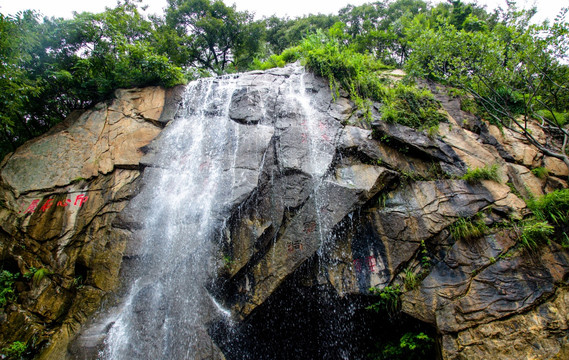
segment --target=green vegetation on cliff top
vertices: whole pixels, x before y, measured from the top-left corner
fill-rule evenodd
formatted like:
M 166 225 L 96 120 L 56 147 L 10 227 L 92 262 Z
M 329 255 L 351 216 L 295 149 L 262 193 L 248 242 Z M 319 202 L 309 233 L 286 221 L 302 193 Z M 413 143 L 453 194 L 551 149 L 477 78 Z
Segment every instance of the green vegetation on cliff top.
M 429 93 L 412 86 L 408 80 L 393 85 L 382 72 L 391 68 L 404 68 L 411 77 L 426 78 L 457 87 L 470 110 L 485 118 L 522 133 L 543 151 L 567 162 L 566 149 L 539 143 L 526 128 L 527 121 L 532 118 L 541 119 L 545 128 L 553 129 L 566 137 L 568 132 L 563 126 L 569 114 L 569 68 L 567 64 L 569 49 L 569 28 L 564 11 L 553 23 L 530 24 L 534 11 L 520 11 L 513 0 L 491 14 L 479 5 L 453 0 L 433 5 L 421 0 L 387 0 L 343 8 L 337 15 L 312 15 L 294 19 L 273 17 L 255 20 L 248 11 L 239 11 L 219 0 L 169 0 L 164 14 L 148 18 L 139 12 L 139 0 L 121 0 L 117 6 L 100 13 L 76 13 L 72 19 L 43 18 L 32 10 L 12 15 L 0 14 L 0 151 L 3 155 L 26 140 L 43 133 L 75 109 L 84 108 L 111 97 L 116 88 L 156 85 L 169 87 L 202 76 L 278 66 L 301 59 L 309 69 L 329 79 L 334 90 L 344 89 L 369 117 L 370 101 L 380 102 L 382 119 L 418 128 L 431 128 L 444 118 L 437 111 L 439 106 Z

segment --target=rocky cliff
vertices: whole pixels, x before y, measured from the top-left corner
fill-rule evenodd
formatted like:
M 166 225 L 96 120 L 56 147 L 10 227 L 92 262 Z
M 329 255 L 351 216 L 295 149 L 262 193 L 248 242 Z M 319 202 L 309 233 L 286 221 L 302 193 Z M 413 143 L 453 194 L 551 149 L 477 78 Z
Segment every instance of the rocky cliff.
M 519 234 L 511 225 L 529 213 L 523 198 L 567 187 L 568 169 L 558 160 L 546 157 L 515 134 L 491 126 L 460 109 L 460 101 L 433 84 L 432 89 L 449 121 L 440 124 L 437 134 L 382 122 L 378 114 L 368 123 L 345 94 L 333 95 L 327 82 L 293 66 L 283 68 L 234 76 L 232 92 L 225 103 L 207 103 L 205 114 L 226 117 L 234 139 L 224 173 L 234 175 L 218 215 L 224 219 L 215 240 L 219 265 L 217 278 L 208 290 L 232 313 L 233 323 L 211 320 L 209 332 L 218 345 L 211 348 L 216 355 L 201 353 L 200 358 L 361 358 L 370 348 L 371 328 L 389 334 L 389 327 L 430 329 L 443 359 L 515 359 L 524 358 L 561 359 L 567 357 L 569 253 L 554 241 L 531 252 L 518 245 Z M 132 199 L 140 192 L 142 172 L 162 167 L 163 135 L 173 127 L 164 125 L 176 118 L 176 109 L 203 106 L 181 98 L 179 90 L 147 89 L 118 91 L 113 101 L 73 115 L 46 135 L 27 143 L 5 159 L 1 168 L 0 251 L 3 269 L 19 275 L 14 284 L 14 294 L 2 309 L 0 343 L 25 342 L 44 359 L 62 359 L 77 353 L 66 350 L 96 311 L 110 307 L 101 302 L 118 289 L 127 259 L 138 256 L 136 230 L 142 226 Z M 364 307 L 379 300 L 369 289 L 399 289 L 401 313 L 372 316 Z M 461 239 L 452 230 L 457 221 L 483 221 L 486 231 Z M 460 178 L 470 169 L 477 169 L 498 165 L 498 179 L 469 182 Z M 537 167 L 547 167 L 549 175 L 540 179 L 530 171 Z M 545 134 L 536 126 L 531 134 L 545 140 Z M 213 88 L 228 79 L 213 79 Z M 363 333 L 364 341 L 348 334 Z

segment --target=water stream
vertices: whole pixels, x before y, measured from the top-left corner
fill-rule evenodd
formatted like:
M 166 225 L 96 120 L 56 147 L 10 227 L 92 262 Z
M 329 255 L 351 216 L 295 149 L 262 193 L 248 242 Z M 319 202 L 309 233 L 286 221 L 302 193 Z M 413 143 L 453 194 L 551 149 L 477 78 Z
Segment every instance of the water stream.
M 232 95 L 238 85 L 238 76 L 199 80 L 188 85 L 181 111 L 162 133 L 154 146 L 158 148 L 144 173 L 144 185 L 140 193 L 132 200 L 131 208 L 140 209 L 137 214 L 143 226 L 140 232 L 140 250 L 131 278 L 121 305 L 114 313 L 104 347 L 99 353 L 100 360 L 163 359 L 177 360 L 201 358 L 215 346 L 207 333 L 207 323 L 215 318 L 230 317 L 229 311 L 212 298 L 207 289 L 215 276 L 219 260 L 215 256 L 215 242 L 232 206 L 255 187 L 265 153 L 251 150 L 268 145 L 274 131 L 274 125 L 243 125 L 231 120 L 228 114 Z M 311 108 L 303 80 L 304 72 L 297 69 L 286 83 L 284 101 L 289 101 L 302 112 L 303 141 L 309 159 L 300 164 L 302 170 L 313 176 L 315 187 L 326 172 L 331 156 L 322 151 L 322 142 L 327 139 Z M 257 170 L 243 165 L 243 156 L 252 156 Z
M 135 208 L 143 209 L 140 215 L 144 224 L 141 239 L 141 254 L 135 278 L 118 317 L 115 321 L 105 342 L 106 348 L 101 354 L 101 359 L 192 359 L 208 338 L 204 324 L 214 311 L 222 314 L 225 310 L 213 302 L 205 287 L 215 271 L 212 246 L 225 204 L 223 196 L 230 196 L 226 190 L 232 188 L 235 174 L 227 175 L 228 168 L 227 159 L 231 159 L 236 151 L 235 130 L 227 116 L 227 105 L 236 84 L 229 78 L 224 81 L 207 80 L 195 82 L 189 85 L 185 95 L 183 115 L 169 125 L 160 138 L 160 150 L 153 161 L 156 167 L 146 168 L 143 192 L 133 200 Z

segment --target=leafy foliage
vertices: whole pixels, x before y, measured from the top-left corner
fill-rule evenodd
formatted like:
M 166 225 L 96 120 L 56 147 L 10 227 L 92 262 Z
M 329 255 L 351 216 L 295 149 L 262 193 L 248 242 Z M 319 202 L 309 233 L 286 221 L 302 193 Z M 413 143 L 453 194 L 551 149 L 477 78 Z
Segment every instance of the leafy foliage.
M 409 33 L 415 35 L 412 45 L 413 51 L 405 67 L 411 75 L 428 78 L 460 88 L 473 98 L 479 115 L 499 125 L 525 136 L 528 141 L 548 155 L 562 159 L 569 167 L 569 159 L 566 151 L 569 138 L 569 130 L 563 127 L 568 109 L 569 90 L 568 83 L 569 68 L 566 63 L 569 45 L 569 23 L 566 19 L 568 10 L 564 9 L 552 24 L 547 23 L 532 25 L 530 21 L 536 10 L 519 10 L 514 1 L 507 1 L 508 7 L 496 13 L 495 21 L 477 17 L 481 14 L 469 14 L 461 27 L 452 21 L 452 17 L 442 18 L 438 25 L 425 28 L 424 23 L 414 22 L 408 29 Z M 543 129 L 563 138 L 559 143 L 543 142 L 533 135 L 529 126 L 535 118 Z
M 408 268 L 407 267 L 404 271 L 404 287 L 406 291 L 409 291 L 414 289 L 418 285 L 419 281 L 416 274 L 414 273 L 412 269 Z
M 182 66 L 201 66 L 216 73 L 224 72 L 231 64 L 237 65 L 246 58 L 250 57 L 258 51 L 260 46 L 259 39 L 263 30 L 260 25 L 252 22 L 253 16 L 249 12 L 236 12 L 235 5 L 227 6 L 220 0 L 168 0 L 169 5 L 166 11 L 165 22 L 163 26 L 164 31 L 169 31 L 167 40 L 172 42 L 169 46 L 185 47 L 187 51 L 177 60 Z M 170 47 L 167 53 L 173 53 L 175 49 Z
M 542 167 L 538 167 L 531 170 L 531 172 L 536 176 L 541 179 L 545 179 L 549 176 L 549 172 L 547 168 Z
M 552 240 L 556 240 L 565 247 L 567 243 L 569 228 L 569 189 L 563 189 L 554 191 L 536 199 L 526 199 L 528 206 L 532 211 L 534 217 L 523 222 L 522 225 L 519 240 L 522 247 L 529 250 L 535 250 L 542 244 L 547 244 Z
M 420 89 L 414 86 L 405 85 L 401 83 L 397 83 L 394 87 L 387 88 L 383 106 L 381 109 L 382 115 L 382 119 L 388 122 L 397 123 L 419 129 L 427 129 L 432 137 L 437 130 L 439 122 L 446 122 L 446 117 L 443 113 L 439 112 L 440 105 L 429 90 L 425 89 Z
M 2 349 L 2 355 L 5 356 L 4 358 L 8 360 L 20 360 L 24 359 L 24 354 L 26 353 L 27 349 L 27 344 L 23 342 L 19 341 L 15 341 L 9 346 Z
M 440 121 L 446 121 L 445 115 L 439 112 L 440 105 L 434 98 L 430 91 L 401 83 L 391 84 L 382 72 L 390 68 L 368 54 L 363 54 L 346 45 L 343 40 L 347 36 L 344 23 L 337 23 L 330 29 L 328 35 L 319 30 L 314 34 L 307 36 L 302 43 L 298 46 L 284 50 L 281 55 L 273 55 L 264 62 L 255 61 L 254 66 L 258 69 L 265 69 L 277 66 L 283 66 L 287 63 L 302 59 L 306 66 L 317 74 L 328 79 L 332 89 L 338 97 L 340 89 L 347 91 L 358 107 L 366 111 L 367 117 L 371 116 L 371 100 L 382 102 L 381 111 L 383 120 L 397 123 L 416 128 L 427 128 L 436 127 Z
M 563 189 L 561 190 L 557 190 L 547 194 L 537 199 L 531 200 L 528 201 L 528 206 L 537 218 L 544 221 L 550 221 L 555 224 L 560 225 L 566 225 L 569 221 L 569 189 Z
M 19 274 L 13 274 L 7 270 L 3 270 L 0 274 L 0 307 L 4 307 L 7 303 L 15 298 L 14 289 L 14 281 L 18 278 Z
M 434 340 L 426 334 L 422 332 L 418 333 L 407 332 L 400 338 L 398 343 L 390 342 L 382 345 L 379 353 L 369 356 L 374 360 L 419 360 L 426 359 L 432 356 L 432 351 L 434 343 Z
M 482 219 L 471 220 L 473 219 L 459 218 L 450 228 L 451 234 L 456 241 L 463 240 L 468 241 L 479 238 L 483 236 L 488 232 L 488 228 Z
M 522 231 L 520 238 L 520 244 L 525 248 L 529 250 L 533 250 L 537 248 L 539 244 L 544 243 L 549 243 L 549 237 L 554 234 L 555 228 L 546 221 L 538 221 L 534 219 L 527 221 L 523 224 Z
M 395 315 L 399 312 L 400 306 L 400 300 L 401 290 L 399 285 L 392 286 L 387 286 L 382 289 L 374 288 L 375 287 L 370 288 L 370 292 L 380 297 L 378 302 L 367 307 L 368 310 L 372 310 L 378 312 L 385 311 L 391 316 Z

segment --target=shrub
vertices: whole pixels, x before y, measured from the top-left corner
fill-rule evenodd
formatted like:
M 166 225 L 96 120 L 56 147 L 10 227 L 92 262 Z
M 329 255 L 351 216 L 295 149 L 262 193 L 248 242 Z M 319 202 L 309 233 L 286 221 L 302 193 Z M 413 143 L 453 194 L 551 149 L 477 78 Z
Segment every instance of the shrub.
M 560 226 L 569 223 L 569 189 L 562 189 L 547 194 L 537 199 L 533 199 L 528 200 L 528 206 L 537 218 L 544 221 L 549 221 Z
M 405 85 L 401 83 L 397 83 L 394 87 L 386 87 L 381 110 L 382 114 L 382 119 L 387 122 L 397 123 L 414 128 L 421 129 L 432 129 L 435 134 L 438 130 L 438 124 L 447 120 L 445 115 L 439 112 L 440 105 L 429 90 L 425 89 L 420 89 L 414 86 Z
M 13 274 L 7 270 L 3 270 L 0 274 L 0 307 L 5 306 L 8 302 L 13 300 L 15 296 L 13 287 L 14 283 L 18 276 L 18 274 Z
M 378 312 L 385 311 L 390 315 L 394 315 L 399 312 L 400 304 L 400 298 L 401 290 L 399 284 L 394 286 L 387 286 L 382 289 L 378 289 L 374 287 L 370 288 L 370 292 L 376 295 L 379 295 L 379 300 L 378 302 L 367 307 L 367 309 L 372 310 Z
M 15 341 L 9 346 L 2 349 L 2 355 L 4 356 L 3 359 L 10 360 L 19 360 L 24 358 L 24 353 L 26 352 L 27 348 L 27 347 L 26 343 L 18 341 Z
M 363 110 L 367 119 L 371 119 L 371 101 L 377 101 L 382 103 L 381 112 L 383 120 L 398 123 L 415 128 L 427 129 L 435 127 L 440 121 L 446 121 L 446 116 L 439 112 L 441 106 L 428 89 L 420 89 L 415 86 L 405 85 L 399 82 L 394 85 L 388 84 L 381 72 L 390 68 L 369 54 L 359 53 L 343 44 L 334 34 L 328 35 L 320 31 L 305 38 L 299 46 L 284 50 L 280 55 L 273 55 L 264 62 L 254 60 L 253 68 L 264 70 L 301 59 L 306 67 L 318 75 L 328 79 L 333 92 L 337 97 L 341 88 L 348 92 L 358 108 Z
M 542 110 L 540 110 L 536 112 L 537 115 L 560 125 L 561 126 L 565 125 L 569 119 L 569 113 L 562 113 L 554 111 Z
M 461 179 L 466 181 L 472 184 L 477 183 L 483 180 L 491 180 L 497 182 L 501 181 L 498 172 L 498 166 L 499 165 L 495 164 L 490 166 L 486 165 L 484 168 L 469 169 L 465 175 Z
M 534 217 L 523 222 L 520 233 L 519 238 L 520 245 L 524 248 L 530 250 L 536 250 L 540 244 L 549 244 L 551 239 L 558 242 L 564 247 L 569 247 L 569 239 L 567 232 L 569 225 L 569 189 L 562 189 L 547 194 L 538 198 L 534 198 L 526 199 L 528 207 L 532 212 Z
M 374 360 L 420 360 L 433 357 L 432 351 L 434 340 L 426 334 L 422 332 L 418 333 L 413 333 L 407 332 L 399 339 L 399 343 L 389 342 L 381 347 L 379 354 L 370 356 Z
M 546 221 L 539 221 L 534 219 L 527 222 L 523 224 L 522 230 L 520 238 L 520 243 L 525 249 L 532 250 L 537 249 L 538 245 L 542 243 L 549 243 L 549 237 L 553 235 L 556 229 Z

